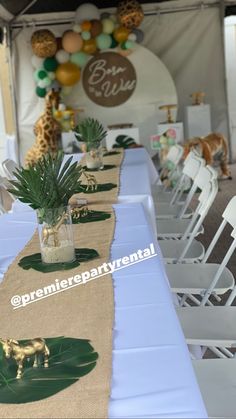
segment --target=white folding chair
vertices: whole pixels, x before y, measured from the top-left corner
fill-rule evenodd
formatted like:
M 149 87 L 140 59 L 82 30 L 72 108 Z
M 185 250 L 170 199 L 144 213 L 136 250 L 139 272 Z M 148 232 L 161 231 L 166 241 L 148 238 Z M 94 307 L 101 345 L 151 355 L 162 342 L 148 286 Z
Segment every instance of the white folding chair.
M 14 161 L 10 159 L 7 159 L 2 162 L 2 166 L 5 174 L 7 178 L 11 180 L 15 179 L 14 172 L 17 170 L 15 169 L 19 169 L 19 168 L 18 164 L 14 162 Z
M 199 203 L 195 211 L 191 220 L 187 219 L 180 218 L 166 219 L 156 219 L 157 231 L 157 235 L 158 239 L 188 239 L 193 231 L 194 230 L 194 237 L 198 236 L 199 234 L 203 234 L 204 230 L 203 225 L 199 223 L 199 230 L 194 229 L 195 226 L 199 218 L 201 219 L 201 223 L 206 216 L 211 206 L 204 207 L 204 200 L 207 199 L 208 193 L 210 193 L 210 189 L 205 188 L 202 181 L 203 177 L 207 174 L 206 178 L 206 182 L 210 181 L 216 177 L 216 172 L 209 167 L 207 167 L 202 170 L 200 169 L 199 173 L 196 180 L 193 185 L 190 195 L 189 199 L 191 200 L 193 193 L 199 186 L 204 192 L 199 195 L 198 199 Z
M 194 173 L 198 172 L 197 173 L 194 178 L 192 186 L 183 204 L 178 204 L 179 196 L 176 203 L 176 197 L 175 195 L 170 203 L 157 203 L 155 206 L 157 219 L 172 219 L 176 218 L 178 219 L 185 218 L 189 218 L 193 215 L 193 211 L 189 207 L 194 195 L 198 189 L 202 190 L 206 183 L 213 178 L 213 177 L 217 179 L 217 173 L 211 166 L 207 166 L 207 170 L 204 166 L 204 161 L 199 157 L 195 156 L 194 160 L 192 160 L 192 165 Z
M 12 203 L 15 199 L 7 190 L 11 185 L 5 177 L 4 179 L 1 175 L 0 177 L 0 214 L 4 214 L 4 213 L 8 212 L 9 208 L 9 204 Z
M 172 291 L 178 294 L 184 294 L 180 301 L 180 305 L 189 306 L 187 300 L 188 298 L 197 305 L 203 306 L 207 304 L 209 305 L 213 305 L 209 299 L 212 294 L 220 302 L 220 297 L 218 296 L 225 294 L 226 291 L 234 289 L 227 302 L 227 305 L 230 305 L 236 295 L 234 275 L 233 275 L 226 266 L 234 252 L 236 247 L 236 196 L 231 199 L 222 215 L 223 220 L 205 254 L 205 255 L 200 264 L 186 265 L 182 264 L 170 265 L 166 265 L 166 270 Z M 231 234 L 233 240 L 221 263 L 222 264 L 207 263 L 208 258 L 209 258 L 227 223 L 230 224 L 233 229 Z M 175 244 L 179 244 L 176 240 Z
M 230 418 L 232 419 L 236 417 L 236 404 L 235 399 L 236 377 L 236 359 L 205 359 L 203 360 L 194 360 L 193 365 L 202 396 L 204 401 L 209 418 L 218 418 L 225 419 Z
M 192 183 L 196 176 L 200 168 L 205 165 L 205 161 L 192 150 L 188 155 L 186 159 L 184 160 L 183 165 L 182 172 L 175 186 L 172 190 L 167 190 L 161 185 L 152 185 L 152 194 L 154 202 L 157 203 L 165 202 L 172 205 L 176 203 L 183 204 L 187 197 L 187 192 L 184 200 L 183 194 L 185 190 L 191 188 Z
M 176 264 L 179 263 L 193 263 L 199 262 L 203 259 L 205 252 L 204 246 L 200 242 L 195 240 L 195 238 L 199 231 L 208 211 L 212 204 L 218 191 L 218 185 L 217 180 L 214 178 L 206 184 L 203 188 L 201 193 L 199 197 L 199 204 L 192 219 L 188 225 L 186 230 L 184 234 L 180 240 L 170 239 L 162 240 L 158 241 L 164 258 L 166 263 Z

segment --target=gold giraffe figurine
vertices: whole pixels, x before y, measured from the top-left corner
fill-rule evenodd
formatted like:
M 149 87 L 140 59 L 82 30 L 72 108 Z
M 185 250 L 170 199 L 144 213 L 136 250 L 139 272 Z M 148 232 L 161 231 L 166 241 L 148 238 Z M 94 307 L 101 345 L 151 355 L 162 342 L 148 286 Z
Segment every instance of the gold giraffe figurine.
M 192 105 L 200 105 L 204 104 L 204 99 L 206 95 L 204 92 L 197 91 L 199 92 L 195 92 L 190 95 L 190 96 L 192 99 L 193 100 Z
M 37 368 L 39 365 L 38 356 L 43 353 L 44 357 L 44 368 L 48 368 L 48 360 L 50 353 L 49 349 L 46 344 L 44 338 L 37 338 L 30 340 L 26 343 L 21 345 L 19 342 L 13 339 L 9 339 L 3 340 L 5 339 L 0 338 L 0 342 L 2 345 L 4 354 L 7 359 L 14 358 L 18 367 L 17 372 L 16 379 L 21 379 L 23 371 L 24 364 L 23 366 L 25 360 L 33 356 L 34 356 L 34 360 L 33 367 Z
M 67 213 L 63 214 L 59 220 L 54 226 L 50 227 L 48 227 L 44 226 L 42 230 L 42 236 L 43 242 L 44 244 L 48 244 L 49 237 L 52 236 L 53 236 L 54 240 L 54 246 L 57 247 L 59 246 L 58 231 L 61 226 L 66 219 L 67 219 L 68 215 L 66 214 Z
M 163 105 L 158 108 L 161 110 L 163 110 L 167 112 L 167 121 L 165 122 L 170 123 L 174 123 L 174 119 L 173 119 L 171 111 L 174 109 L 177 109 L 177 105 L 175 104 L 169 104 L 167 105 Z
M 91 188 L 91 191 L 93 191 L 97 190 L 97 181 L 94 175 L 93 175 L 86 173 L 85 169 L 83 169 L 82 172 L 85 177 L 87 181 L 87 186 L 86 191 L 89 191 Z
M 58 109 L 60 97 L 60 91 L 56 91 L 53 89 L 46 94 L 45 99 L 45 107 L 44 112 L 39 118 L 36 122 L 34 126 L 34 133 L 36 137 L 35 142 L 31 148 L 28 151 L 26 155 L 25 160 L 26 167 L 35 164 L 42 156 L 48 152 L 52 152 L 53 153 L 57 151 L 61 135 L 61 126 L 59 122 L 54 118 L 53 113 L 53 109 Z

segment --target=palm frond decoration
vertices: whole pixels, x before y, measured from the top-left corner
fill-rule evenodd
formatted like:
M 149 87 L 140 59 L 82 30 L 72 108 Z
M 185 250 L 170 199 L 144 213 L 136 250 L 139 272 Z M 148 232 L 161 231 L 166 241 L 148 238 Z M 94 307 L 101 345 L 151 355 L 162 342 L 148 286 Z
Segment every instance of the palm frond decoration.
M 73 156 L 69 158 L 63 166 L 64 153 L 61 150 L 55 155 L 53 156 L 49 153 L 44 156 L 36 163 L 25 168 L 17 169 L 15 173 L 16 180 L 10 182 L 14 188 L 8 189 L 10 193 L 17 197 L 21 201 L 28 204 L 33 210 L 41 209 L 41 216 L 43 222 L 44 220 L 44 214 L 46 214 L 48 209 L 54 209 L 67 206 L 70 198 L 76 193 L 80 192 L 80 177 L 82 173 L 82 168 L 77 163 L 71 164 Z
M 102 124 L 97 120 L 92 118 L 87 118 L 81 122 L 74 128 L 74 132 L 77 139 L 79 141 L 85 142 L 88 146 L 98 146 L 104 138 L 105 138 L 107 133 L 104 129 Z

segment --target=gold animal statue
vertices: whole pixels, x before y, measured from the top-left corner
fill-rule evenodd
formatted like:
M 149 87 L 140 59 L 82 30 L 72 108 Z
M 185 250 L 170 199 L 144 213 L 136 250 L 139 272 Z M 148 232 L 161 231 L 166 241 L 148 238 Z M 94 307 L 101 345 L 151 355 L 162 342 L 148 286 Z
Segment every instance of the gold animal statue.
M 192 99 L 193 100 L 192 105 L 200 105 L 204 104 L 204 97 L 206 96 L 204 92 L 197 91 L 199 92 L 195 92 L 190 95 L 190 96 Z
M 54 226 L 48 227 L 44 226 L 42 230 L 42 234 L 43 244 L 48 244 L 49 237 L 52 236 L 53 236 L 54 242 L 54 246 L 58 247 L 59 245 L 58 233 L 59 229 L 68 216 L 65 212 Z
M 58 148 L 58 144 L 60 140 L 61 136 L 61 126 L 59 122 L 54 118 L 53 113 L 53 109 L 57 109 L 59 105 L 60 96 L 60 92 L 53 89 L 46 94 L 45 99 L 45 109 L 43 114 L 39 118 L 36 122 L 34 126 L 34 132 L 36 139 L 34 144 L 28 151 L 25 158 L 25 162 L 26 166 L 32 165 L 36 163 L 42 156 L 48 152 L 56 152 Z
M 30 357 L 34 356 L 34 360 L 33 367 L 38 367 L 39 363 L 38 356 L 43 353 L 44 357 L 44 368 L 48 368 L 48 360 L 50 353 L 49 349 L 46 344 L 44 339 L 40 338 L 36 338 L 31 340 L 26 343 L 21 345 L 19 342 L 13 339 L 9 339 L 3 340 L 5 339 L 0 338 L 0 342 L 2 345 L 4 354 L 7 359 L 14 358 L 16 362 L 18 367 L 17 372 L 16 379 L 21 379 L 23 371 L 24 363 L 25 360 L 30 358 Z
M 91 191 L 93 191 L 97 190 L 97 181 L 94 175 L 93 175 L 86 173 L 85 168 L 84 170 L 83 168 L 82 173 L 85 177 L 87 181 L 87 184 L 86 191 L 89 191 L 91 188 Z
M 218 133 L 212 133 L 205 137 L 197 137 L 190 140 L 185 144 L 183 145 L 184 149 L 183 158 L 185 159 L 190 151 L 195 148 L 199 153 L 205 160 L 208 165 L 212 165 L 214 160 L 215 159 L 219 159 L 222 175 L 221 177 L 224 178 L 232 179 L 230 171 L 228 165 L 228 146 L 226 138 L 222 134 Z
M 87 206 L 84 206 L 80 207 L 76 207 L 71 210 L 71 214 L 73 218 L 77 220 L 78 219 L 80 219 L 87 216 L 89 212 L 88 208 Z
M 177 105 L 175 104 L 169 104 L 167 105 L 163 105 L 159 107 L 159 109 L 167 112 L 167 121 L 165 122 L 170 123 L 174 123 L 174 121 L 171 111 L 175 109 L 177 109 Z

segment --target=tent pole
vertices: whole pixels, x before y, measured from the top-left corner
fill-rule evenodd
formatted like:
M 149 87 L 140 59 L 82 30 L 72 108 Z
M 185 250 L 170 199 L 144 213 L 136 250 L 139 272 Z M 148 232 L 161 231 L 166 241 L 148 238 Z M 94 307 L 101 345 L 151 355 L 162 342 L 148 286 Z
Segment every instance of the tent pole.
M 220 2 L 220 16 L 221 20 L 222 38 L 223 47 L 224 61 L 224 84 L 226 99 L 227 110 L 226 111 L 227 118 L 228 140 L 229 158 L 229 162 L 232 163 L 233 159 L 232 155 L 232 151 L 231 130 L 230 122 L 229 105 L 228 91 L 227 76 L 226 62 L 225 47 L 225 27 L 224 23 L 225 13 L 225 2 L 226 1 L 222 0 Z
M 165 14 L 183 12 L 192 11 L 200 9 L 204 6 L 205 9 L 214 7 L 218 6 L 221 0 L 217 0 L 213 3 L 200 3 L 196 5 L 190 6 L 179 7 L 171 8 L 171 7 L 163 9 L 159 7 L 155 9 L 151 10 L 144 10 L 144 16 L 155 16 L 158 14 Z M 55 19 L 53 20 L 47 19 L 49 20 L 41 20 L 38 22 L 27 20 L 29 16 L 23 21 L 18 21 L 20 22 L 15 21 L 15 17 L 10 23 L 11 28 L 16 28 L 29 27 L 33 25 L 34 27 L 38 27 L 47 25 L 51 25 L 70 24 L 73 18 L 74 17 L 68 18 L 60 18 L 55 21 Z M 109 9 L 104 9 L 100 9 L 105 11 Z
M 14 16 L 10 22 L 9 21 L 10 25 L 21 16 L 32 6 L 39 0 L 32 0 L 31 2 L 18 13 L 18 15 Z
M 16 95 L 15 84 L 13 67 L 12 58 L 12 47 L 11 32 L 10 27 L 8 24 L 6 27 L 6 40 L 7 56 L 9 72 L 10 86 L 11 95 L 12 99 L 13 117 L 14 119 L 15 131 L 17 146 L 18 160 L 20 163 L 20 141 L 19 130 L 17 112 L 17 104 Z

